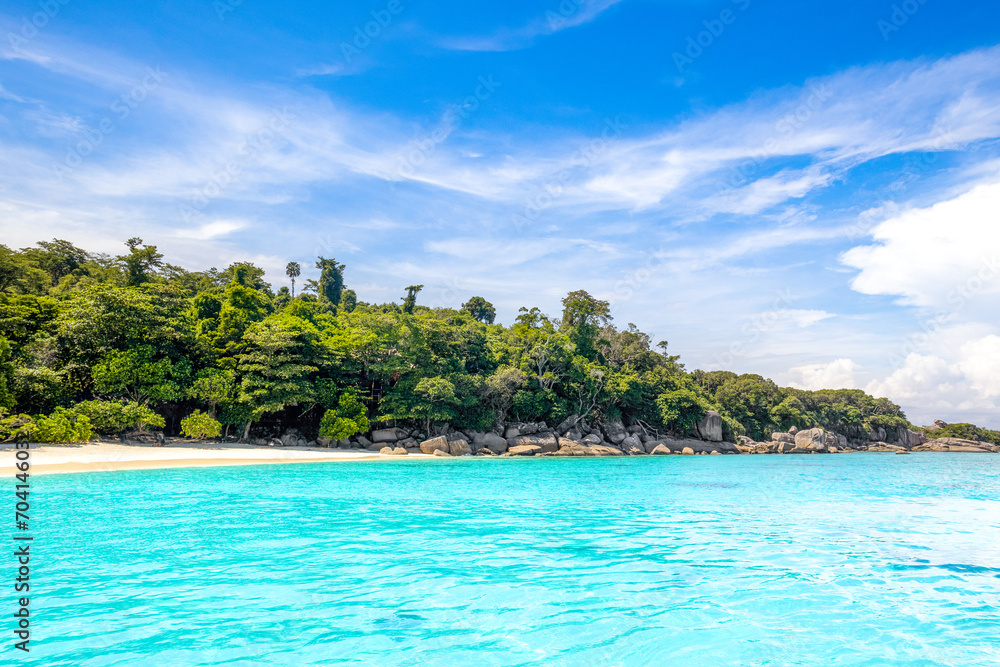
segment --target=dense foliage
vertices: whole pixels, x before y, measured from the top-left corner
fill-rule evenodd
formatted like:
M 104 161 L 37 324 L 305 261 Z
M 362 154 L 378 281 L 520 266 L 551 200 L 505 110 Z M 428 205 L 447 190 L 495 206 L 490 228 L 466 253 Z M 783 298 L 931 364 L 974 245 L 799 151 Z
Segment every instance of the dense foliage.
M 592 422 L 616 420 L 657 433 L 690 433 L 708 409 L 720 411 L 727 435 L 767 439 L 772 430 L 819 426 L 860 438 L 873 430 L 908 425 L 898 406 L 855 390 L 804 391 L 782 388 L 762 376 L 686 370 L 663 341 L 655 344 L 632 324 L 620 330 L 611 321 L 609 304 L 579 290 L 567 295 L 558 318 L 524 307 L 510 327 L 496 324 L 494 306 L 477 296 L 456 309 L 419 306 L 420 285 L 409 285 L 398 303 L 367 304 L 345 285 L 346 267 L 333 259 L 318 258 L 319 277 L 294 290 L 302 268 L 293 261 L 285 269 L 292 286 L 273 291 L 260 268 L 244 261 L 219 270 L 189 271 L 165 262 L 158 250 L 133 237 L 119 256 L 94 255 L 58 239 L 16 252 L 0 245 L 0 416 L 9 423 L 3 439 L 32 436 L 25 420 L 40 426 L 43 415 L 74 415 L 72 438 L 81 438 L 86 426 L 108 435 L 132 429 L 161 428 L 198 437 L 217 436 L 217 429 L 243 437 L 294 426 L 302 432 L 341 440 L 380 423 L 404 423 L 424 428 L 446 422 L 460 428 L 484 430 L 509 421 L 546 421 L 552 425 L 573 414 Z

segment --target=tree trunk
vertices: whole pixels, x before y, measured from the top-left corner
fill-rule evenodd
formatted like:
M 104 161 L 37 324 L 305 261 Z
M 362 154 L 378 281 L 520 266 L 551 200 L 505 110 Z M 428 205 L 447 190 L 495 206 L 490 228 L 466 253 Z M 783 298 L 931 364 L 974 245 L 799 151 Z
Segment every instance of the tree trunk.
M 245 427 L 243 435 L 240 442 L 247 442 L 252 422 L 247 421 Z

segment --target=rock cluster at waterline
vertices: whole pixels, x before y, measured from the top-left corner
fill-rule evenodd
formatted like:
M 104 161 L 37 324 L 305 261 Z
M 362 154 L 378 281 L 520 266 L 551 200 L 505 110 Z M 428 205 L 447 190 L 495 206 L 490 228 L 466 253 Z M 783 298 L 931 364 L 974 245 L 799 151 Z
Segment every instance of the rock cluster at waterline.
M 658 434 L 638 425 L 626 427 L 618 421 L 592 426 L 575 414 L 553 428 L 542 422 L 508 424 L 490 432 L 464 431 L 445 426 L 432 427 L 432 433 L 397 427 L 375 430 L 366 436 L 337 441 L 322 438 L 309 443 L 292 431 L 277 439 L 255 441 L 274 446 L 314 446 L 367 450 L 393 456 L 420 454 L 439 456 L 497 456 L 501 457 L 528 456 L 581 457 L 655 455 L 791 454 L 826 454 L 864 451 L 885 452 L 1000 452 L 1000 446 L 976 441 L 947 438 L 929 440 L 922 434 L 906 429 L 894 429 L 890 434 L 881 428 L 869 433 L 867 440 L 850 440 L 844 435 L 828 432 L 818 428 L 772 433 L 769 442 L 756 442 L 743 435 L 736 444 L 723 441 L 722 420 L 717 412 L 709 411 L 689 436 L 670 437 Z

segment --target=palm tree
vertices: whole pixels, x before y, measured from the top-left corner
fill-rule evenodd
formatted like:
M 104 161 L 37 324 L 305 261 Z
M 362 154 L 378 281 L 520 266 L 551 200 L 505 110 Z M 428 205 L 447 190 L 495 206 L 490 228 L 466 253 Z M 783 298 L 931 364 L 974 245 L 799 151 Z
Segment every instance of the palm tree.
M 286 274 L 291 280 L 292 288 L 291 293 L 293 299 L 295 294 L 295 278 L 301 275 L 301 268 L 299 263 L 293 261 L 288 263 L 286 267 Z

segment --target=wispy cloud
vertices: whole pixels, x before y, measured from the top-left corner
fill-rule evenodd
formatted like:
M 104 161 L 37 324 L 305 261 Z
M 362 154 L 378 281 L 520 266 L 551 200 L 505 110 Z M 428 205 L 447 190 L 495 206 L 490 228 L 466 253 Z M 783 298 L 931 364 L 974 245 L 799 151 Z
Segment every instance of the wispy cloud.
M 501 28 L 489 36 L 475 37 L 450 37 L 440 39 L 438 43 L 441 47 L 453 50 L 472 51 L 508 51 L 526 48 L 538 37 L 552 34 L 591 22 L 602 13 L 623 0 L 565 0 L 534 19 L 522 26 L 513 28 Z

